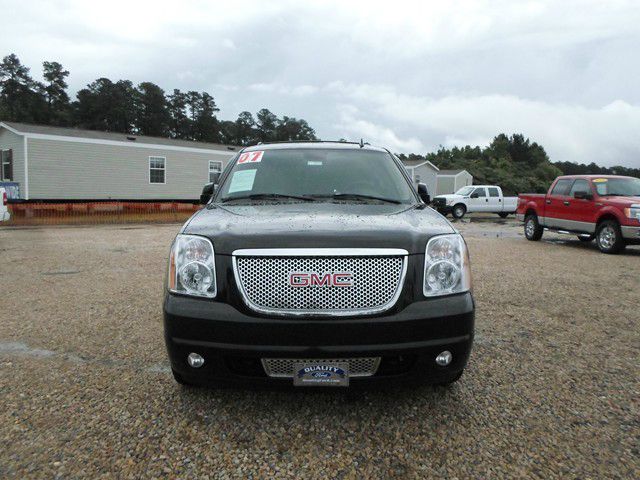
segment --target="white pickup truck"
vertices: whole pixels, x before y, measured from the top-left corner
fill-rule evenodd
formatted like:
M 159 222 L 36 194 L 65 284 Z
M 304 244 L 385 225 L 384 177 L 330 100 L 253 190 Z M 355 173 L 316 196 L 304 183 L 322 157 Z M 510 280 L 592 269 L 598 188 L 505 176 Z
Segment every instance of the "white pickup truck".
M 453 194 L 439 195 L 433 198 L 432 203 L 433 208 L 445 216 L 450 212 L 454 218 L 460 219 L 467 213 L 480 212 L 497 213 L 501 218 L 505 218 L 510 214 L 516 213 L 518 197 L 504 197 L 501 187 L 493 185 L 475 185 L 473 186 L 465 186 Z

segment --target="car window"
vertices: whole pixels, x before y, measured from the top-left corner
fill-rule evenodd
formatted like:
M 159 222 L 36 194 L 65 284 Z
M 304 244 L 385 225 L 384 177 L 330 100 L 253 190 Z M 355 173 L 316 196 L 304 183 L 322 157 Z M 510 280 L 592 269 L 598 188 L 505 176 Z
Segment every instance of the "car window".
M 473 193 L 478 195 L 478 197 L 486 197 L 486 192 L 484 188 L 476 188 Z
M 633 177 L 618 177 L 616 178 L 596 178 L 592 180 L 597 192 L 601 196 L 605 196 L 609 195 L 616 196 L 640 196 L 640 179 Z
M 573 184 L 569 193 L 570 196 L 572 196 L 577 192 L 585 192 L 590 194 L 591 193 L 591 189 L 588 181 L 583 179 L 577 179 Z
M 494 187 L 489 187 L 488 189 L 490 198 L 491 197 L 497 197 L 501 196 L 499 194 L 498 188 Z
M 288 148 L 282 149 L 253 150 L 240 155 L 221 185 L 218 198 L 223 200 L 250 195 L 266 195 L 270 194 L 315 197 L 331 196 L 341 194 L 363 195 L 381 197 L 404 203 L 415 203 L 416 199 L 410 185 L 398 165 L 387 152 L 369 150 Z
M 467 186 L 460 189 L 455 193 L 458 195 L 466 196 L 469 195 L 473 191 L 473 187 Z
M 573 181 L 572 179 L 559 179 L 553 188 L 551 195 L 567 195 L 571 185 Z

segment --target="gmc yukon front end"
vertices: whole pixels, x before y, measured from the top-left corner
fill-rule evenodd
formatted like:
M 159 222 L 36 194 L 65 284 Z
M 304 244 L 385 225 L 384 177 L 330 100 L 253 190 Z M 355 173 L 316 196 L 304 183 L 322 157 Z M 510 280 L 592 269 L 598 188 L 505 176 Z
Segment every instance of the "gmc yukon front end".
M 422 202 L 399 160 L 384 149 L 347 143 L 263 144 L 245 149 L 229 164 L 208 204 L 185 224 L 171 247 L 164 304 L 165 339 L 175 379 L 183 384 L 266 386 L 270 385 L 329 386 L 387 385 L 397 382 L 450 384 L 460 377 L 469 357 L 473 339 L 474 314 L 469 257 L 465 241 L 445 219 Z

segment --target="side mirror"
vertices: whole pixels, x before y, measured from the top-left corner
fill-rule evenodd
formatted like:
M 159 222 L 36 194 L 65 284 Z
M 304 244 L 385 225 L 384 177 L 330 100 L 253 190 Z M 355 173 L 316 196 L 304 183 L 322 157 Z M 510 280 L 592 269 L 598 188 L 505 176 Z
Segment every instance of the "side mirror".
M 429 204 L 431 201 L 430 196 L 428 192 L 427 186 L 423 183 L 418 183 L 418 194 L 419 196 L 425 204 Z
M 593 196 L 591 193 L 584 191 L 577 191 L 575 192 L 574 193 L 574 197 L 575 199 L 579 199 L 592 200 Z
M 470 198 L 475 199 L 475 198 L 479 198 L 479 194 L 474 192 L 474 194 L 473 192 L 470 196 Z
M 213 183 L 207 183 L 203 188 L 202 192 L 200 196 L 200 203 L 203 204 L 207 204 L 211 199 L 217 189 L 217 185 Z

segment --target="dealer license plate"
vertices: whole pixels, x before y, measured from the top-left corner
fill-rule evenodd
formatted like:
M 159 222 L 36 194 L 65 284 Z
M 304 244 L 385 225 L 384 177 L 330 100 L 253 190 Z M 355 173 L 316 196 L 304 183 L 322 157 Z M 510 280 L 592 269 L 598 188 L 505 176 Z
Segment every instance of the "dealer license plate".
M 295 363 L 293 381 L 294 386 L 313 386 L 336 387 L 347 387 L 349 384 L 349 374 L 348 370 L 349 364 L 346 362 L 327 363 L 321 362 L 313 362 L 309 363 Z

